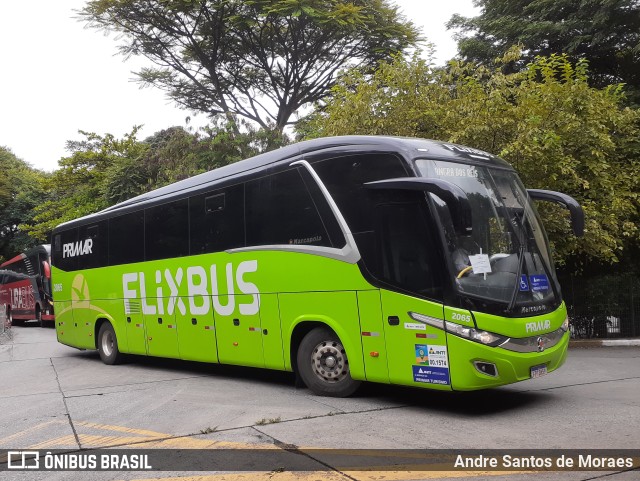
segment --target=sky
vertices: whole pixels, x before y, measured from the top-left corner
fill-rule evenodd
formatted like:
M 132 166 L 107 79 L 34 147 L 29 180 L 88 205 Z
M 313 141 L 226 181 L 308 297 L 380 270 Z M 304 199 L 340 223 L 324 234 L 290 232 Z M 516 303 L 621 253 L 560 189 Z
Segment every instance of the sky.
M 83 8 L 85 0 L 47 0 L 11 1 L 2 0 L 0 4 L 0 145 L 9 149 L 17 156 L 37 168 L 48 171 L 56 170 L 60 159 L 69 155 L 65 148 L 67 140 L 81 140 L 80 130 L 102 134 L 110 133 L 118 137 L 130 132 L 134 125 L 143 125 L 137 137 L 142 139 L 160 130 L 173 126 L 186 126 L 185 118 L 191 117 L 190 126 L 206 125 L 206 118 L 178 108 L 157 89 L 140 87 L 134 80 L 133 72 L 148 64 L 143 58 L 132 58 L 126 61 L 117 52 L 116 38 L 86 27 L 76 19 L 74 11 Z M 441 64 L 456 55 L 456 44 L 445 24 L 455 12 L 471 17 L 478 13 L 470 0 L 395 0 L 403 14 L 421 28 L 425 37 L 436 46 L 436 63 Z

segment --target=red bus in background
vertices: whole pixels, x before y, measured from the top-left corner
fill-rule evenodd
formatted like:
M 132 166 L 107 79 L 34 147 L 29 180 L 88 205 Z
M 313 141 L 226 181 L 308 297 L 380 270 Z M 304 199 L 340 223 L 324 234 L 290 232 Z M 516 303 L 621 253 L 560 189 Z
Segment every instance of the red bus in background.
M 44 327 L 46 321 L 54 321 L 54 315 L 51 284 L 50 257 L 50 245 L 40 245 L 7 261 L 0 265 L 0 306 L 4 306 L 8 323 L 13 324 L 29 320 L 37 320 L 40 326 Z

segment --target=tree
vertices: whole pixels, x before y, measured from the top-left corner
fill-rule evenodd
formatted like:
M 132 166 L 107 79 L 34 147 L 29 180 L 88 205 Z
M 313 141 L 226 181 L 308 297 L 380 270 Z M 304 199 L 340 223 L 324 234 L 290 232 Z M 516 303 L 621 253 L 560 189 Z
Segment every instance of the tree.
M 59 224 L 103 209 L 114 203 L 110 196 L 115 190 L 108 181 L 116 170 L 122 166 L 134 163 L 145 153 L 147 145 L 136 141 L 137 126 L 130 133 L 125 135 L 123 139 L 118 139 L 109 133 L 103 136 L 93 133 L 79 131 L 85 138 L 79 141 L 67 141 L 67 148 L 71 155 L 58 161 L 60 168 L 53 173 L 45 184 L 50 196 L 49 200 L 35 206 L 33 220 L 24 222 L 23 228 L 33 238 L 39 240 L 48 239 L 52 230 Z M 131 195 L 139 193 L 135 190 L 128 190 L 134 181 L 119 187 Z M 132 179 L 141 179 L 135 168 L 128 171 Z
M 67 148 L 71 155 L 59 161 L 59 168 L 44 184 L 49 196 L 47 200 L 34 206 L 34 212 L 22 220 L 21 228 L 34 239 L 41 240 L 48 239 L 52 230 L 59 224 L 97 211 L 176 181 L 241 160 L 247 155 L 254 155 L 282 146 L 288 141 L 287 137 L 271 130 L 255 129 L 247 125 L 237 136 L 229 123 L 217 123 L 209 126 L 201 132 L 191 133 L 180 127 L 173 127 L 157 132 L 143 141 L 137 140 L 138 126 L 120 140 L 111 134 L 101 135 L 80 131 L 85 139 L 67 142 Z M 0 179 L 0 203 L 3 198 L 2 179 Z
M 354 134 L 379 134 L 423 137 L 461 143 L 499 155 L 513 165 L 529 188 L 543 188 L 565 192 L 574 197 L 582 204 L 586 215 L 586 235 L 579 239 L 569 235 L 568 215 L 546 203 L 541 210 L 559 262 L 583 263 L 588 259 L 608 263 L 617 262 L 624 249 L 640 245 L 640 111 L 622 107 L 623 95 L 619 85 L 600 89 L 589 86 L 586 63 L 573 64 L 564 56 L 553 55 L 548 58 L 538 58 L 522 72 L 507 74 L 470 63 L 450 62 L 448 69 L 435 69 L 426 61 L 415 57 L 411 62 L 400 59 L 381 66 L 371 78 L 353 71 L 338 83 L 325 107 L 305 121 L 302 132 L 306 137 Z M 517 60 L 513 53 L 504 62 Z
M 522 45 L 525 53 L 519 65 L 523 66 L 538 56 L 566 53 L 573 62 L 582 59 L 589 60 L 592 84 L 602 87 L 610 84 L 625 83 L 636 95 L 640 95 L 640 3 L 636 0 L 475 0 L 474 4 L 482 9 L 479 16 L 470 18 L 454 15 L 448 24 L 449 28 L 459 29 L 459 51 L 464 59 L 489 65 L 514 45 Z
M 229 122 L 221 121 L 215 122 L 195 133 L 188 132 L 180 127 L 173 127 L 160 131 L 144 140 L 149 145 L 149 149 L 143 158 L 141 168 L 145 171 L 150 188 L 155 188 L 262 153 L 280 147 L 288 142 L 287 136 L 273 130 L 257 129 L 240 119 Z M 233 126 L 241 126 L 241 133 L 235 134 Z
M 256 123 L 263 129 L 274 129 L 280 132 L 291 122 L 291 116 L 303 106 L 323 98 L 335 81 L 336 73 L 342 68 L 355 65 L 369 68 L 393 54 L 404 51 L 419 42 L 417 31 L 412 23 L 403 19 L 389 0 L 93 0 L 79 14 L 90 25 L 103 31 L 121 34 L 120 52 L 126 56 L 141 55 L 148 58 L 156 66 L 142 69 L 137 75 L 140 82 L 163 89 L 179 106 L 214 116 L 223 115 L 228 123 L 238 116 Z M 239 134 L 239 128 L 233 123 L 234 134 Z
M 33 217 L 33 209 L 46 199 L 46 195 L 43 184 L 47 174 L 32 168 L 25 162 L 18 158 L 8 149 L 0 146 L 0 192 L 0 261 L 10 258 L 30 247 L 34 246 L 36 242 L 28 236 L 20 224 L 30 221 Z

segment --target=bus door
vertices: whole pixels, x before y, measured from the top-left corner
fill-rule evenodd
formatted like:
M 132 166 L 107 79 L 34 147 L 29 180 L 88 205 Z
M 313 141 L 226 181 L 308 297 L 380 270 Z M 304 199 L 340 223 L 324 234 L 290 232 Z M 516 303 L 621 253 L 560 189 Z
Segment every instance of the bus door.
M 442 322 L 443 317 L 441 261 L 438 256 L 433 233 L 433 224 L 428 222 L 424 202 L 409 192 L 398 194 L 398 201 L 377 205 L 378 221 L 376 228 L 379 253 L 382 261 L 379 275 L 391 288 L 381 290 L 382 315 L 388 360 L 389 380 L 393 383 L 411 385 L 427 383 L 449 390 L 450 380 L 445 331 L 432 325 Z
M 428 324 L 429 321 L 441 321 L 443 313 L 443 304 L 418 299 L 395 292 L 383 290 L 381 296 L 384 326 L 388 359 L 389 378 L 391 382 L 408 385 L 424 383 L 442 386 L 449 390 L 450 382 L 448 356 L 445 332 Z
M 233 295 L 224 295 L 212 296 L 215 312 L 215 319 L 219 360 L 222 363 L 258 367 L 264 367 L 263 343 L 263 335 L 258 301 L 258 308 L 254 308 L 256 300 L 254 294 L 237 294 Z
M 262 337 L 264 357 L 264 367 L 271 369 L 276 369 L 281 370 L 285 369 L 282 340 L 280 314 L 277 294 L 260 294 L 260 312 L 262 332 Z

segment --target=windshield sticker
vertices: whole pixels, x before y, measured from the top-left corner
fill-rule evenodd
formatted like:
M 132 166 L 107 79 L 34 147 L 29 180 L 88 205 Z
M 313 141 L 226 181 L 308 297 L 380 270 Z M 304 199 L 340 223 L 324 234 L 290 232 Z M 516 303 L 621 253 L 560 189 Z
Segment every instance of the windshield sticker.
M 433 367 L 428 367 L 420 365 L 412 366 L 414 382 L 428 383 L 433 384 L 449 385 L 449 368 Z
M 426 330 L 426 324 L 418 323 L 404 323 L 404 327 L 405 329 L 414 330 Z
M 469 258 L 474 274 L 479 274 L 490 273 L 492 272 L 491 267 L 489 256 L 486 254 L 479 254 L 475 255 L 470 255 Z
M 434 169 L 437 176 L 444 177 L 449 177 L 478 178 L 479 175 L 475 167 L 435 167 Z
M 415 348 L 416 364 L 421 365 L 425 365 L 435 367 L 448 367 L 447 346 L 433 345 L 415 344 Z
M 549 290 L 549 282 L 547 276 L 543 274 L 533 275 L 529 276 L 531 286 L 531 290 L 534 292 L 545 291 Z
M 529 284 L 528 279 L 526 275 L 521 275 L 519 286 L 520 286 L 519 289 L 521 292 L 528 292 L 529 290 Z

